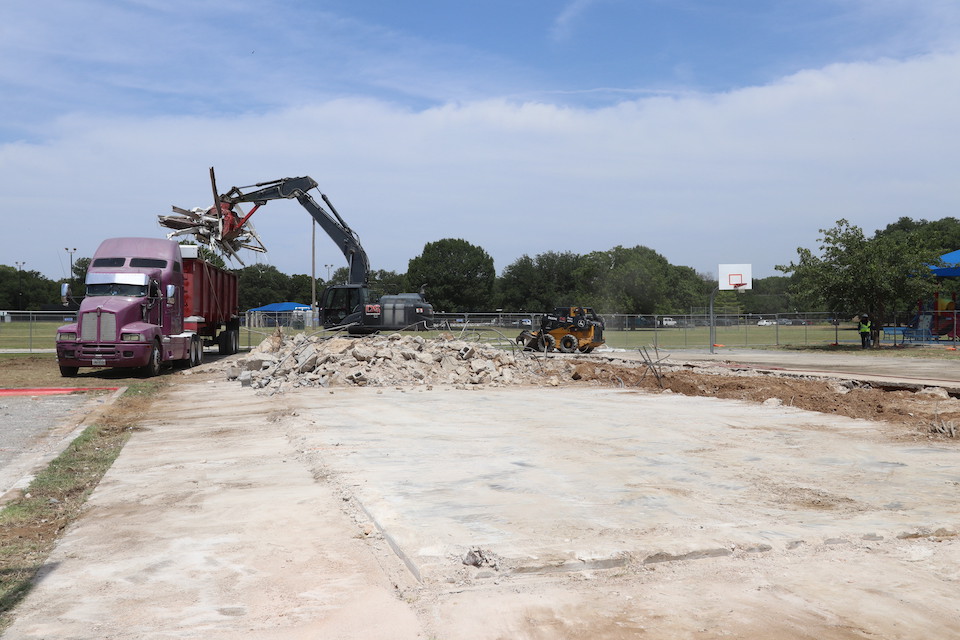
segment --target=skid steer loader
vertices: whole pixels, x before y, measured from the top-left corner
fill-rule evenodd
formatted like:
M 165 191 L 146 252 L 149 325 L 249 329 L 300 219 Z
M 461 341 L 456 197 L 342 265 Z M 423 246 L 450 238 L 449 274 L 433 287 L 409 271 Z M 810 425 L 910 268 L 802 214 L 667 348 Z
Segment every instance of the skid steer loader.
M 558 350 L 563 353 L 572 353 L 577 351 L 587 353 L 604 344 L 603 334 L 604 320 L 589 307 L 565 306 L 556 308 L 553 313 L 543 314 L 540 321 L 540 327 L 537 331 L 524 330 L 516 339 L 517 344 L 523 345 L 525 350 L 546 351 Z

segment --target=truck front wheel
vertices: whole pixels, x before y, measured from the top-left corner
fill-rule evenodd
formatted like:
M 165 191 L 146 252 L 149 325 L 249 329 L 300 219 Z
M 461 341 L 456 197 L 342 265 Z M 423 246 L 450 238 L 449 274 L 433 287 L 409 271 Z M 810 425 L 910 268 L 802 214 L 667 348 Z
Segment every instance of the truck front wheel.
M 155 342 L 151 349 L 149 360 L 147 364 L 143 369 L 145 376 L 152 377 L 159 375 L 161 367 L 161 354 L 159 345 Z
M 190 356 L 191 367 L 202 365 L 203 359 L 203 346 L 202 341 L 198 338 L 196 338 L 191 341 Z
M 79 367 L 73 366 L 67 366 L 61 365 L 60 367 L 61 377 L 73 377 L 77 376 L 79 371 Z

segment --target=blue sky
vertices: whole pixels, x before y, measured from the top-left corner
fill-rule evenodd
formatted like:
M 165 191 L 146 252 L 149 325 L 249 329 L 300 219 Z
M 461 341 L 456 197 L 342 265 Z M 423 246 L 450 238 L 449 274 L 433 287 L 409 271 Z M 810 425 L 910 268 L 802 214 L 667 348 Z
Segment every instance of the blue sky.
M 361 237 L 374 267 L 404 271 L 426 242 L 456 236 L 486 249 L 499 271 L 524 254 L 646 245 L 676 263 L 713 274 L 718 263 L 752 263 L 755 278 L 778 274 L 773 266 L 794 260 L 797 246 L 815 247 L 818 231 L 845 217 L 870 233 L 903 216 L 931 219 L 960 215 L 960 4 L 953 0 L 837 0 L 778 1 L 636 0 L 480 1 L 247 0 L 9 0 L 0 9 L 0 183 L 4 194 L 0 265 L 25 260 L 27 268 L 59 280 L 67 272 L 67 247 L 89 257 L 102 238 L 116 235 L 161 236 L 155 217 L 176 206 L 206 206 L 211 198 L 206 169 L 216 166 L 220 189 L 287 176 L 311 175 Z M 274 202 L 252 219 L 270 252 L 245 261 L 266 262 L 289 274 L 310 272 L 310 217 L 294 202 Z M 344 263 L 332 242 L 319 237 L 317 263 Z

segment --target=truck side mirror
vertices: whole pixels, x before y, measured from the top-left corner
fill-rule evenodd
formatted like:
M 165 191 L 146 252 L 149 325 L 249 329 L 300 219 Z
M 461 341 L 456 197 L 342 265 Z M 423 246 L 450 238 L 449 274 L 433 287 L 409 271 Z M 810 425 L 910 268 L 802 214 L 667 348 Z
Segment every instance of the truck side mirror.
M 167 306 L 173 306 L 176 302 L 176 286 L 172 284 L 168 284 L 166 288 L 166 300 Z
M 69 303 L 69 299 L 72 295 L 71 288 L 69 283 L 61 283 L 61 296 L 62 304 L 66 307 Z

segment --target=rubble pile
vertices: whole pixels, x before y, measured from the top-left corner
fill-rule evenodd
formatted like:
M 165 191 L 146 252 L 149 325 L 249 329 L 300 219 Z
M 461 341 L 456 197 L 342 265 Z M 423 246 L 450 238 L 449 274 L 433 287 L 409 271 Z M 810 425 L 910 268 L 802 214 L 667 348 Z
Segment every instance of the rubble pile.
M 275 335 L 266 339 L 247 355 L 230 363 L 227 376 L 255 389 L 264 389 L 274 393 L 301 387 L 440 385 L 469 386 L 485 385 L 496 386 L 536 383 L 559 385 L 558 366 L 521 351 L 511 351 L 484 344 L 455 339 L 451 336 L 428 340 L 423 337 L 397 334 L 368 336 L 359 338 L 309 336 L 298 334 L 292 338 Z

